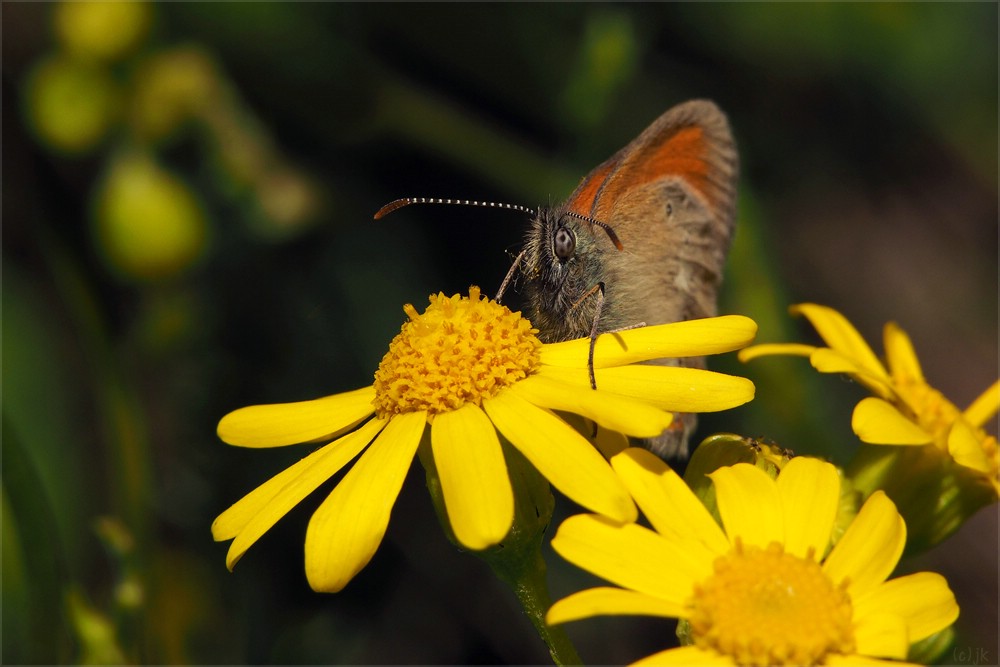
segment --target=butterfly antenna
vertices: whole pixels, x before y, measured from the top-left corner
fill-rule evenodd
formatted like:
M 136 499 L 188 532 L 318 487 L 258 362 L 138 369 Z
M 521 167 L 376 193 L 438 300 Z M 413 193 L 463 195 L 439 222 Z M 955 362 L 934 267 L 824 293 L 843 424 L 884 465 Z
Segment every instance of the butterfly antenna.
M 623 246 L 613 229 L 610 225 L 594 218 L 570 211 L 566 213 L 568 215 L 602 228 L 607 234 L 612 242 L 619 251 L 623 250 Z
M 377 220 L 405 206 L 413 204 L 439 204 L 471 206 L 504 209 L 527 213 L 531 215 L 535 215 L 535 210 L 521 205 L 505 203 L 437 198 L 409 197 L 395 200 L 385 205 L 375 213 L 373 218 Z

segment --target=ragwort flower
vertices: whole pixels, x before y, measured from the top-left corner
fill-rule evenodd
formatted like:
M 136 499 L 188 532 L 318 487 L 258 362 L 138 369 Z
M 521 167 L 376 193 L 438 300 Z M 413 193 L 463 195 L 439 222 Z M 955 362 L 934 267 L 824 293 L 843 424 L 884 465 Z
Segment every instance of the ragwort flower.
M 607 428 L 637 437 L 657 436 L 672 421 L 670 411 L 699 412 L 731 408 L 751 400 L 754 386 L 746 379 L 698 370 L 633 363 L 667 356 L 698 356 L 737 349 L 752 341 L 757 326 L 745 317 L 731 316 L 637 329 L 599 337 L 595 350 L 596 391 L 590 388 L 587 339 L 542 345 L 529 321 L 495 302 L 480 298 L 480 289 L 472 287 L 468 297 L 431 295 L 429 308 L 421 315 L 410 304 L 403 308 L 410 319 L 390 345 L 371 386 L 310 401 L 245 407 L 223 417 L 217 431 L 224 442 L 245 447 L 269 447 L 324 440 L 329 442 L 248 494 L 217 518 L 212 527 L 215 540 L 233 540 L 226 559 L 230 570 L 255 541 L 312 491 L 358 457 L 356 462 L 313 514 L 305 537 L 305 568 L 310 585 L 317 591 L 339 592 L 373 556 L 387 528 L 390 512 L 427 425 L 430 429 L 430 448 L 440 481 L 448 520 L 459 543 L 477 551 L 498 543 L 509 532 L 514 514 L 514 498 L 498 434 L 510 442 L 556 488 L 583 507 L 623 522 L 636 518 L 635 505 L 607 462 L 587 440 L 552 411 L 575 413 Z
M 842 315 L 831 308 L 809 303 L 791 307 L 791 313 L 805 315 L 829 347 L 819 347 L 797 344 L 761 344 L 742 350 L 738 357 L 744 361 L 767 355 L 785 355 L 806 356 L 817 371 L 850 375 L 875 395 L 858 402 L 852 417 L 852 429 L 864 443 L 884 445 L 931 446 L 980 476 L 984 483 L 992 486 L 994 495 L 1000 492 L 998 473 L 1000 454 L 996 437 L 986 433 L 983 427 L 1000 410 L 1000 382 L 993 384 L 963 412 L 926 382 L 909 336 L 892 321 L 884 327 L 885 366 L 879 359 L 852 324 Z
M 996 437 L 987 433 L 982 427 L 995 416 L 1000 405 L 1000 383 L 994 383 L 963 412 L 926 382 L 909 337 L 895 323 L 889 322 L 884 328 L 885 366 L 849 321 L 832 308 L 803 303 L 790 309 L 807 317 L 829 347 L 789 344 L 764 344 L 745 349 L 739 354 L 742 361 L 773 354 L 807 356 L 814 368 L 823 373 L 846 373 L 875 394 L 862 400 L 854 407 L 852 429 L 864 443 L 847 469 L 854 488 L 866 496 L 879 489 L 888 493 L 905 519 L 909 528 L 908 553 L 920 552 L 951 535 L 978 510 L 997 501 L 1000 490 L 998 445 Z
M 546 619 L 553 624 L 599 615 L 646 615 L 686 619 L 691 644 L 650 655 L 636 664 L 798 665 L 881 664 L 880 658 L 905 659 L 910 645 L 949 626 L 958 616 L 958 606 L 944 578 L 925 571 L 889 580 L 906 542 L 906 526 L 890 500 L 880 491 L 871 496 L 838 542 L 830 549 L 840 489 L 837 470 L 827 462 L 801 457 L 790 460 L 775 479 L 748 462 L 712 472 L 723 529 L 675 472 L 647 451 L 630 448 L 612 458 L 612 463 L 655 530 L 594 515 L 576 515 L 563 522 L 551 544 L 568 561 L 621 587 L 598 587 L 579 592 L 553 604 Z

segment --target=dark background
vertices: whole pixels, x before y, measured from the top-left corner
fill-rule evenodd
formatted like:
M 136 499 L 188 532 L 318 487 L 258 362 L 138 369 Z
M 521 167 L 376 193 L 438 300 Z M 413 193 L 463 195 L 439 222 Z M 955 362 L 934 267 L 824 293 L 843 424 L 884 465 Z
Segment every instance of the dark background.
M 240 405 L 308 399 L 367 385 L 409 302 L 422 311 L 431 292 L 495 291 L 525 231 L 525 215 L 474 209 L 412 206 L 375 224 L 373 211 L 400 196 L 442 196 L 542 205 L 565 198 L 580 178 L 674 104 L 695 97 L 711 97 L 729 114 L 742 159 L 740 210 L 721 311 L 749 315 L 761 324 L 760 341 L 814 341 L 810 328 L 786 316 L 787 305 L 808 300 L 832 306 L 852 320 L 880 354 L 883 322 L 894 320 L 910 333 L 929 381 L 962 408 L 997 379 L 997 4 L 479 4 L 172 3 L 153 5 L 148 29 L 132 50 L 100 66 L 119 91 L 106 132 L 70 151 L 45 138 L 30 91 L 40 63 L 65 49 L 52 27 L 57 4 L 3 3 L 3 662 L 290 663 L 538 663 L 549 657 L 512 597 L 480 561 L 458 552 L 444 539 L 415 465 L 396 507 L 386 539 L 372 563 L 338 596 L 313 594 L 304 579 L 302 550 L 306 521 L 329 485 L 303 503 L 250 550 L 231 575 L 223 565 L 227 544 L 213 544 L 208 526 L 231 503 L 305 453 L 303 449 L 247 450 L 225 446 L 213 434 L 219 417 Z M 703 418 L 700 436 L 720 429 L 770 438 L 794 450 L 847 462 L 856 443 L 848 419 L 863 391 L 847 382 L 813 375 L 804 360 L 765 360 L 743 367 L 728 355 L 713 366 L 756 381 L 758 399 L 742 409 Z M 100 233 L 98 197 L 106 170 L 128 149 L 139 149 L 192 193 L 200 252 L 155 275 L 122 267 Z M 977 514 L 952 540 L 902 567 L 945 573 L 962 607 L 953 662 L 997 661 L 997 510 Z M 143 135 L 129 107 L 147 80 L 143 63 L 180 47 L 198 54 L 227 101 L 156 136 Z M 586 663 L 614 663 L 637 659 L 674 641 L 671 624 L 653 619 L 605 617 L 568 627 Z M 557 598 L 592 583 L 549 552 L 550 584 Z M 240 164 L 238 148 L 265 157 Z M 560 497 L 557 518 L 575 510 Z M 55 109 L 80 118 L 71 104 Z

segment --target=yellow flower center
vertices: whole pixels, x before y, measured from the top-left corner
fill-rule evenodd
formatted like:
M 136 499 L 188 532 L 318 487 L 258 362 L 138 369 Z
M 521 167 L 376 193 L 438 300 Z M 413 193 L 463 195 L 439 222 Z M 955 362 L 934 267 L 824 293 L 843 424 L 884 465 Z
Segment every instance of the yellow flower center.
M 814 560 L 786 554 L 781 544 L 773 542 L 765 549 L 737 543 L 733 550 L 715 561 L 713 575 L 696 587 L 690 603 L 691 636 L 697 646 L 729 656 L 739 665 L 821 665 L 828 654 L 852 654 L 855 647 L 850 599 L 844 586 L 835 586 Z
M 899 408 L 932 436 L 935 446 L 945 453 L 949 453 L 949 435 L 955 423 L 961 416 L 960 410 L 937 390 L 922 381 L 897 379 L 895 383 L 896 390 L 904 404 Z M 986 433 L 984 429 L 974 427 L 977 438 L 989 464 L 990 473 L 989 478 L 996 484 L 997 472 L 1000 468 L 1000 452 L 996 438 Z
M 457 295 L 448 298 L 442 293 L 430 296 L 430 306 L 420 315 L 410 303 L 403 308 L 410 319 L 391 343 L 375 374 L 375 409 L 380 418 L 406 412 L 425 410 L 432 414 L 454 410 L 469 402 L 477 404 L 531 374 L 538 367 L 540 343 L 529 321 L 496 302 L 480 298 L 480 288 L 472 286 L 468 298 Z
M 947 452 L 947 438 L 952 426 L 960 414 L 958 408 L 944 397 L 941 393 L 923 381 L 897 379 L 894 384 L 897 392 L 904 403 L 901 407 L 904 413 L 909 413 L 910 418 L 927 432 L 932 435 L 937 446 Z

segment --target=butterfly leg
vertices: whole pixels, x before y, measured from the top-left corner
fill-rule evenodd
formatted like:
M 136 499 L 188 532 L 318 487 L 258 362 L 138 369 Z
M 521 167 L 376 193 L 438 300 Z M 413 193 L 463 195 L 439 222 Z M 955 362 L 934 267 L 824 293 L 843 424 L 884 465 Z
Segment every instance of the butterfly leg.
M 598 328 L 603 307 L 605 286 L 604 282 L 599 282 L 586 292 L 571 306 L 570 310 L 574 309 L 590 296 L 596 296 L 597 304 L 589 336 L 590 342 L 588 356 L 588 371 L 591 388 L 596 391 L 596 380 L 594 368 L 594 360 L 596 341 L 600 334 L 612 334 L 646 326 L 646 322 L 641 322 L 598 333 Z
M 495 297 L 495 301 L 499 303 L 503 295 L 509 286 L 512 280 L 514 275 L 526 254 L 526 249 L 522 249 L 515 259 L 500 286 Z
M 588 371 L 591 388 L 596 391 L 596 381 L 594 369 L 594 357 L 596 341 L 598 336 L 598 327 L 604 301 L 604 294 L 605 286 L 603 282 L 598 282 L 595 286 L 590 289 L 575 303 L 571 306 L 571 310 L 574 309 L 588 297 L 595 295 L 597 299 L 596 309 L 589 336 L 590 342 L 588 356 Z

